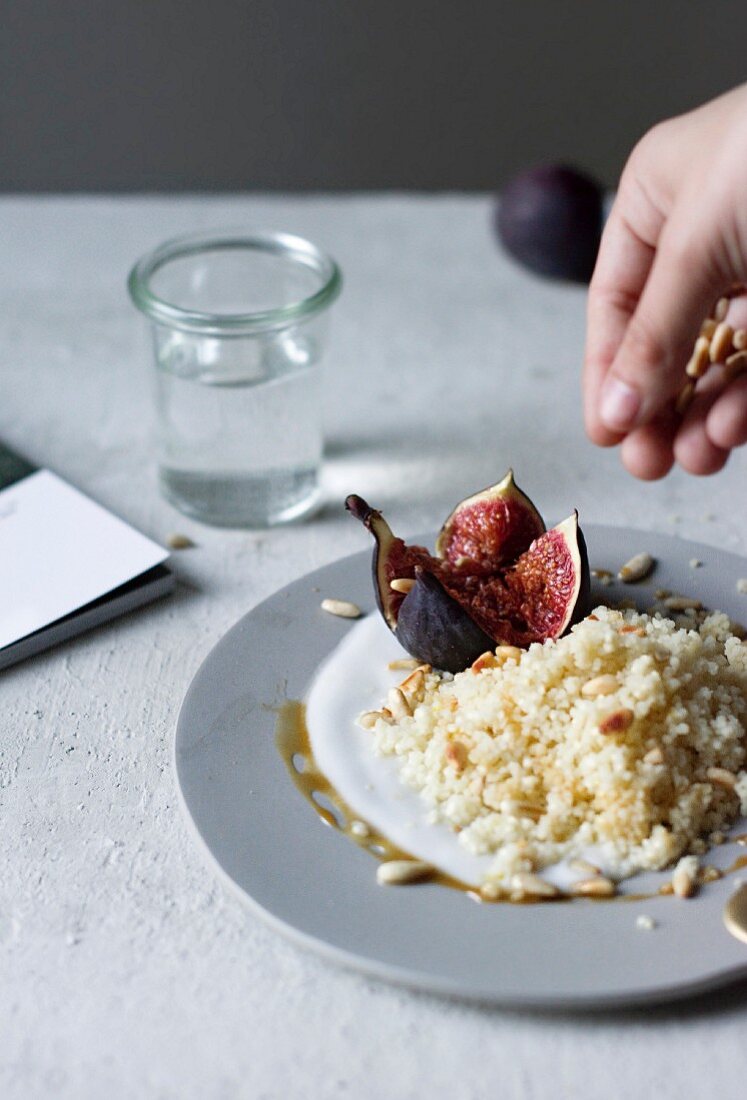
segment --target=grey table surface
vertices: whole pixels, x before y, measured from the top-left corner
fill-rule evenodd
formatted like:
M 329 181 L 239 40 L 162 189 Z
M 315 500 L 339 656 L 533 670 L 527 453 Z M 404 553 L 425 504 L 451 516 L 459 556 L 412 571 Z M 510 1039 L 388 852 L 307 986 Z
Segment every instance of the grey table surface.
M 180 699 L 204 657 L 235 620 L 280 586 L 361 546 L 362 531 L 341 512 L 343 495 L 356 490 L 381 507 L 402 531 L 434 528 L 457 498 L 513 469 L 547 517 L 559 518 L 575 505 L 586 520 L 660 530 L 738 551 L 745 545 L 744 455 L 736 454 L 722 475 L 702 482 L 678 472 L 653 486 L 636 483 L 622 471 L 616 452 L 593 449 L 582 433 L 579 393 L 585 298 L 583 289 L 535 280 L 501 255 L 490 232 L 490 203 L 485 197 L 360 196 L 338 197 L 4 198 L 0 200 L 0 438 L 53 469 L 158 540 L 177 530 L 192 536 L 196 548 L 176 554 L 177 595 L 1 674 L 0 807 L 0 1094 L 4 1097 L 392 1097 L 622 1097 L 639 1087 L 663 1100 L 711 1093 L 727 1100 L 744 1094 L 747 988 L 743 985 L 670 1007 L 597 1016 L 518 1013 L 482 1009 L 388 987 L 329 965 L 271 932 L 221 885 L 193 842 L 178 804 L 171 754 Z M 228 224 L 284 229 L 306 235 L 334 253 L 347 281 L 336 310 L 327 379 L 326 505 L 316 518 L 299 526 L 259 533 L 210 529 L 183 518 L 159 497 L 153 468 L 148 341 L 123 289 L 128 267 L 138 255 L 171 234 Z

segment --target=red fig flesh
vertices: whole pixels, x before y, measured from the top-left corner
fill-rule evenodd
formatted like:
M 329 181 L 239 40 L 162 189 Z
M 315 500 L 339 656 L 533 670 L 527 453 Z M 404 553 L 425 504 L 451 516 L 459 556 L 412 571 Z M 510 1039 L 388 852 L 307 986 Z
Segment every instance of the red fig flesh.
M 575 514 L 537 539 L 506 569 L 493 575 L 479 578 L 478 583 L 453 586 L 446 579 L 445 587 L 471 616 L 496 642 L 526 647 L 533 642 L 559 637 L 574 623 L 587 614 L 590 588 L 588 562 L 584 540 Z
M 442 527 L 436 542 L 437 556 L 460 568 L 467 565 L 471 574 L 494 573 L 499 566 L 514 559 L 545 531 L 545 525 L 539 513 L 529 498 L 515 484 L 513 471 L 509 470 L 502 481 L 466 499 L 456 506 Z
M 349 496 L 345 505 L 372 533 L 376 542 L 373 564 L 375 594 L 382 616 L 407 651 L 420 660 L 447 671 L 459 672 L 496 643 L 523 646 L 558 637 L 588 612 L 589 572 L 585 544 L 575 514 L 549 532 L 533 504 L 515 485 L 511 471 L 502 482 L 463 501 L 448 518 L 437 540 L 435 557 L 421 546 L 409 546 L 392 533 L 382 515 L 357 496 Z

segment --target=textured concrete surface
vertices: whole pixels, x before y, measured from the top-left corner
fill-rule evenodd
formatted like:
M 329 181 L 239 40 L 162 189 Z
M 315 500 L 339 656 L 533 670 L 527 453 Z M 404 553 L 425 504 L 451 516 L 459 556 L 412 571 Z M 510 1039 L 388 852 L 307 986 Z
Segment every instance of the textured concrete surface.
M 0 437 L 60 473 L 157 539 L 182 530 L 198 545 L 174 556 L 181 581 L 177 596 L 0 674 L 0 1094 L 3 1098 L 236 1097 L 475 1098 L 624 1097 L 634 1090 L 665 1100 L 713 1093 L 726 1100 L 744 1095 L 747 987 L 737 987 L 681 1006 L 597 1017 L 519 1014 L 468 1007 L 380 985 L 322 963 L 265 928 L 218 881 L 191 840 L 176 799 L 171 753 L 179 702 L 202 659 L 234 621 L 277 587 L 362 545 L 359 529 L 341 514 L 340 498 L 353 489 L 388 509 L 393 524 L 412 531 L 435 525 L 456 499 L 514 466 L 519 480 L 549 517 L 577 506 L 587 520 L 657 528 L 737 550 L 745 543 L 744 456 L 738 454 L 718 478 L 700 482 L 680 474 L 646 487 L 623 475 L 615 453 L 597 451 L 582 437 L 577 379 L 583 332 L 584 292 L 535 281 L 500 256 L 489 233 L 489 204 L 484 198 L 394 198 L 1 199 L 0 203 Z M 130 262 L 163 237 L 201 227 L 239 224 L 285 228 L 307 235 L 337 255 L 347 282 L 337 307 L 327 395 L 329 504 L 317 518 L 298 527 L 258 534 L 210 530 L 179 516 L 157 495 L 150 442 L 149 347 L 123 288 Z

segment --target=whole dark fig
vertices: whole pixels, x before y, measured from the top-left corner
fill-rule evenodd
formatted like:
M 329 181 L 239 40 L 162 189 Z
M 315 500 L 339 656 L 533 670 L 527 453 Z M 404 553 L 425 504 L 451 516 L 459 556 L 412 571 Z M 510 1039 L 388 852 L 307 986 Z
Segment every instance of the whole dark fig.
M 533 271 L 546 276 L 586 283 L 590 280 L 597 257 L 603 224 L 603 189 L 595 180 L 571 167 L 560 165 L 546 165 L 533 168 L 514 177 L 503 189 L 499 198 L 495 219 L 498 234 L 507 251 L 521 263 Z
M 355 494 L 347 498 L 345 507 L 371 531 L 376 543 L 373 558 L 374 589 L 380 612 L 405 649 L 419 660 L 449 672 L 459 672 L 496 644 L 526 645 L 559 637 L 588 611 L 590 583 L 587 554 L 576 513 L 548 532 L 536 508 L 515 484 L 510 470 L 502 482 L 462 501 L 449 516 L 437 540 L 435 556 L 421 546 L 410 546 L 394 535 L 382 515 Z

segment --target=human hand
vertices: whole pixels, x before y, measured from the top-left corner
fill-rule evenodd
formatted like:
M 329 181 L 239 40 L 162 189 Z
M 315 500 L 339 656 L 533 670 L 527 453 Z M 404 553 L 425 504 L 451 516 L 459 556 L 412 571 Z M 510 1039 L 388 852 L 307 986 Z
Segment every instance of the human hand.
M 589 294 L 583 389 L 586 426 L 590 438 L 601 447 L 621 443 L 622 459 L 629 472 L 647 481 L 665 476 L 675 461 L 692 474 L 712 474 L 723 468 L 731 449 L 747 442 L 747 374 L 726 385 L 723 368 L 713 367 L 698 384 L 694 399 L 682 418 L 675 411 L 675 398 L 686 380 L 684 372 L 702 321 L 712 311 L 715 300 L 736 283 L 747 283 L 747 84 L 689 113 L 659 124 L 646 134 L 628 159 L 603 236 Z M 736 328 L 747 327 L 747 297 L 732 298 L 726 320 Z

